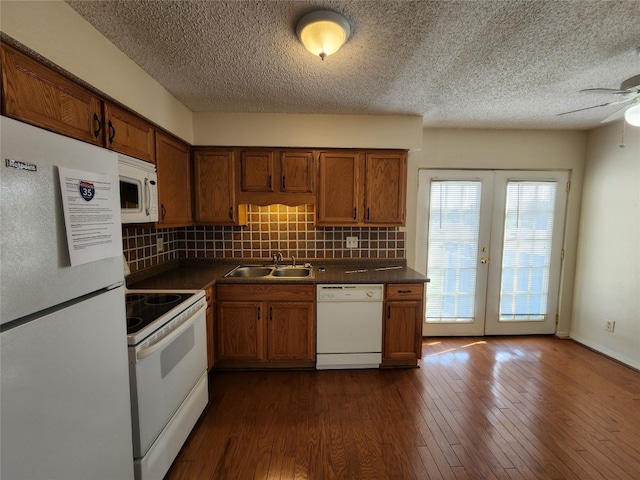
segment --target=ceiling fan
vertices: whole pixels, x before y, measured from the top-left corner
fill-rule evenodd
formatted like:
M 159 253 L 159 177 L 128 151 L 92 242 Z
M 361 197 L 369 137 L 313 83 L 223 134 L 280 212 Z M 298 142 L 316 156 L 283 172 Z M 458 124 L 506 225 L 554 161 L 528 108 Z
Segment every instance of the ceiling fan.
M 640 74 L 632 77 L 622 82 L 619 89 L 601 88 L 595 88 L 579 90 L 582 92 L 600 94 L 610 94 L 614 95 L 614 100 L 602 104 L 565 112 L 556 115 L 558 116 L 569 114 L 590 109 L 630 102 L 631 103 L 618 110 L 603 120 L 602 123 L 606 123 L 612 121 L 622 118 L 627 110 L 640 105 Z M 640 108 L 638 107 L 634 111 Z

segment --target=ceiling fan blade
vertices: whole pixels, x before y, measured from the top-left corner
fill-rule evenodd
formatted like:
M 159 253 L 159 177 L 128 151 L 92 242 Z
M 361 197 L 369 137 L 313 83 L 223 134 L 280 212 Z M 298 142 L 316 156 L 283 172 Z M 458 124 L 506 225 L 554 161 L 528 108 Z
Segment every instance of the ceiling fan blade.
M 590 89 L 585 89 L 578 91 L 581 92 L 601 94 L 610 94 L 619 95 L 631 93 L 635 93 L 633 91 L 627 90 L 612 89 L 604 88 L 594 88 Z
M 632 106 L 639 103 L 639 102 L 637 98 L 636 101 L 631 104 L 624 107 L 618 110 L 600 122 L 602 123 L 606 123 L 623 118 L 626 110 Z M 616 102 L 619 103 L 623 103 L 621 102 Z
M 556 116 L 560 116 L 578 112 L 601 107 L 606 106 L 612 104 L 611 102 L 609 102 L 602 104 L 588 107 L 570 111 L 564 112 L 557 114 L 556 115 Z
M 571 111 L 560 113 L 555 116 L 559 116 L 591 109 L 606 106 L 620 104 L 628 102 L 640 98 L 637 94 L 630 97 L 618 100 L 613 102 L 609 102 L 602 104 L 588 107 Z

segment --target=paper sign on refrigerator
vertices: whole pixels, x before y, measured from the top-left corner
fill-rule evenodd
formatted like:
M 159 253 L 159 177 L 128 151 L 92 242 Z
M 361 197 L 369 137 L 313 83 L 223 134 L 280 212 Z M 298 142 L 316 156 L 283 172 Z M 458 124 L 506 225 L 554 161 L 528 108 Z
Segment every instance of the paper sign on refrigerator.
M 67 168 L 59 167 L 59 176 L 66 229 L 66 233 L 71 265 L 75 266 L 107 258 L 118 256 L 122 255 L 122 247 L 119 234 L 121 226 L 119 215 L 120 210 L 119 195 L 119 179 L 116 177 Z

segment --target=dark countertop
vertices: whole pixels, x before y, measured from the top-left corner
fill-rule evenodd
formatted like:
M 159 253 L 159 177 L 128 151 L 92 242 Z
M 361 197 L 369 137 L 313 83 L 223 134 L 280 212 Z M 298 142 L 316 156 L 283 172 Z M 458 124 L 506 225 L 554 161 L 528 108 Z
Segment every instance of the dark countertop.
M 398 283 L 429 282 L 427 277 L 407 267 L 405 259 L 366 260 L 312 260 L 314 277 L 301 279 L 281 278 L 225 278 L 224 275 L 238 265 L 264 265 L 269 262 L 252 259 L 235 259 L 233 260 L 188 260 L 176 261 L 159 269 L 142 274 L 134 274 L 127 278 L 127 288 L 132 289 L 165 289 L 169 290 L 192 289 L 205 289 L 216 283 L 235 284 L 251 283 L 304 284 L 350 283 L 356 284 L 369 283 Z M 386 269 L 400 265 L 402 268 Z

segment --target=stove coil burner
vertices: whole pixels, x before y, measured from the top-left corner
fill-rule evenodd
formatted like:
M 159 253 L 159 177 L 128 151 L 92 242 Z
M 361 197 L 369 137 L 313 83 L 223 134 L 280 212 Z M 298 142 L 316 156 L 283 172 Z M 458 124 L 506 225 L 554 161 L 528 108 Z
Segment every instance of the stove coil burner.
M 127 294 L 125 298 L 126 298 L 126 302 L 127 304 L 131 303 L 135 303 L 145 299 L 147 295 L 139 294 Z
M 163 294 L 159 295 L 155 295 L 145 301 L 146 304 L 151 305 L 163 305 L 173 303 L 181 299 L 180 295 L 172 294 Z
M 143 319 L 139 317 L 128 317 L 127 320 L 127 331 L 129 332 L 136 331 L 139 326 L 143 323 Z

